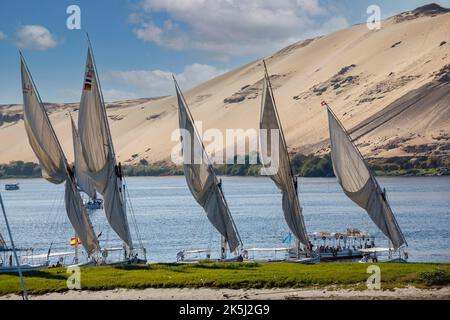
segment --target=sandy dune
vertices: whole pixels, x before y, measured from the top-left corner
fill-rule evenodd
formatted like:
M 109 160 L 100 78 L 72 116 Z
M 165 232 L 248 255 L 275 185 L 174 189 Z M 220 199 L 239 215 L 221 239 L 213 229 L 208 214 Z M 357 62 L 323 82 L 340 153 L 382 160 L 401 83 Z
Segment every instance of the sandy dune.
M 371 157 L 387 157 L 403 155 L 422 155 L 439 154 L 450 155 L 450 12 L 422 9 L 402 14 L 383 21 L 381 30 L 369 31 L 364 23 L 329 35 L 296 43 L 266 58 L 269 71 L 271 75 L 281 119 L 291 151 L 322 153 L 328 150 L 328 138 L 326 113 L 320 102 L 324 99 L 331 105 L 346 127 L 350 129 L 364 155 Z M 176 142 L 171 140 L 171 135 L 178 123 L 175 97 L 164 97 L 151 100 L 127 101 L 113 104 L 108 109 L 115 147 L 120 161 L 134 164 L 143 158 L 152 163 L 169 160 L 171 150 Z M 224 132 L 228 128 L 257 129 L 259 120 L 261 80 L 263 76 L 261 61 L 256 61 L 220 76 L 186 92 L 186 97 L 195 119 L 203 121 L 203 129 L 217 128 Z M 28 143 L 20 116 L 20 106 L 0 106 L 0 112 L 10 117 L 0 127 L 0 139 L 1 143 L 0 164 L 15 160 L 36 161 Z M 67 110 L 77 110 L 75 105 L 64 105 L 51 107 L 51 120 L 69 158 L 73 158 L 70 125 Z
M 399 300 L 404 299 L 431 299 L 450 300 L 450 288 L 446 287 L 441 289 L 419 289 L 411 287 L 389 291 L 383 290 L 372 290 L 358 291 L 339 289 L 335 290 L 331 289 L 242 289 L 235 290 L 231 289 L 210 289 L 206 288 L 192 289 L 153 289 L 133 290 L 121 289 L 102 291 L 71 291 L 64 293 L 53 293 L 42 295 L 34 295 L 29 298 L 33 300 L 169 300 L 173 299 L 180 300 L 288 300 L 319 299 L 330 299 L 334 300 L 347 299 L 362 299 L 366 300 L 379 299 Z M 17 300 L 22 297 L 15 295 L 0 296 L 0 300 Z

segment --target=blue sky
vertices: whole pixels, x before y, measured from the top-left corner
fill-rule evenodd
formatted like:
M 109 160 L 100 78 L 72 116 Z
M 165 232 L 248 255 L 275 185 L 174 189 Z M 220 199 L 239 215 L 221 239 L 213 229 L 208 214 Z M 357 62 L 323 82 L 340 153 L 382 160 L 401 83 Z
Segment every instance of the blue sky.
M 372 4 L 380 5 L 383 18 L 429 3 L 429 1 L 404 0 L 390 1 L 343 0 L 339 1 L 325 0 L 143 0 L 88 1 L 44 0 L 37 1 L 16 0 L 0 2 L 0 104 L 21 102 L 18 48 L 22 49 L 43 100 L 54 102 L 76 102 L 80 99 L 84 64 L 87 46 L 85 32 L 90 34 L 105 96 L 108 101 L 122 99 L 174 94 L 170 74 L 176 74 L 182 88 L 186 89 L 236 67 L 272 52 L 298 40 L 331 32 L 367 20 L 366 8 Z M 81 30 L 70 30 L 65 26 L 68 15 L 65 11 L 69 5 L 78 5 L 81 10 Z M 450 7 L 450 0 L 434 1 L 445 7 Z

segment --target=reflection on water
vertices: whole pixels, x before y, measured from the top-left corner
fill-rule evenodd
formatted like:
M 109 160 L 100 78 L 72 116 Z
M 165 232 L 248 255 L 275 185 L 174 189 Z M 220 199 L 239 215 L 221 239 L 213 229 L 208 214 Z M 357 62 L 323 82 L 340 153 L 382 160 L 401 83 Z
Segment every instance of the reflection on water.
M 148 253 L 148 261 L 175 261 L 178 250 L 194 248 L 211 248 L 217 256 L 219 249 L 219 237 L 208 222 L 204 213 L 191 196 L 183 177 L 140 177 L 127 179 L 132 206 L 127 209 L 134 212 L 135 220 L 129 217 L 133 237 L 137 240 L 135 230 L 137 225 Z M 379 178 L 380 184 L 387 189 L 390 202 L 408 242 L 410 261 L 450 262 L 450 177 L 396 178 Z M 64 194 L 62 185 L 57 186 L 40 179 L 2 181 L 0 185 L 17 246 L 25 247 L 32 246 L 39 252 L 46 252 L 52 242 L 54 251 L 68 249 L 73 232 L 64 211 Z M 249 178 L 225 177 L 223 186 L 226 197 L 245 246 L 272 247 L 283 246 L 282 241 L 288 233 L 281 209 L 281 195 L 269 178 Z M 377 246 L 386 246 L 387 242 L 365 213 L 345 196 L 334 178 L 302 178 L 299 184 L 300 199 L 304 210 L 305 222 L 309 232 L 320 231 L 344 231 L 348 228 L 358 228 L 377 236 Z M 103 211 L 96 211 L 91 216 L 97 235 L 102 231 L 101 246 L 120 246 L 120 242 L 106 222 Z M 20 181 L 21 191 L 3 191 L 3 184 Z M 3 220 L 0 220 L 0 232 L 5 236 L 6 232 Z

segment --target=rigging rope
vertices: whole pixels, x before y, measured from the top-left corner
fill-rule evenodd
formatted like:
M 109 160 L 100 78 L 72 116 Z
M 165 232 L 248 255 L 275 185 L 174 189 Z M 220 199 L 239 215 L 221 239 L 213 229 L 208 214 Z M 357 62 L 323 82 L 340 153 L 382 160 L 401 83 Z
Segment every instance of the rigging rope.
M 133 206 L 131 200 L 130 201 L 131 197 L 128 188 L 125 188 L 126 196 L 127 194 L 126 200 L 129 205 L 132 221 L 134 225 L 140 247 L 142 249 L 144 249 L 144 247 L 141 235 L 137 222 L 135 215 Z M 125 182 L 124 176 L 123 178 L 124 182 Z

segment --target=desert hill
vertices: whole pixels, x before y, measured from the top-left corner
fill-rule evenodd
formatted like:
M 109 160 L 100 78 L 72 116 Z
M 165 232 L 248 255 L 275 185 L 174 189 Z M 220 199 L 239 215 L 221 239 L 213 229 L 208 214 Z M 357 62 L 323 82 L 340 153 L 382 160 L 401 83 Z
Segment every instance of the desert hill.
M 265 58 L 271 78 L 280 115 L 290 150 L 294 152 L 323 154 L 328 151 L 327 113 L 320 103 L 323 99 L 329 103 L 357 143 L 364 155 L 372 158 L 381 157 L 434 155 L 449 157 L 450 150 L 450 11 L 433 4 L 383 20 L 381 30 L 370 31 L 363 23 L 328 35 L 295 43 Z M 107 109 L 116 151 L 120 161 L 131 164 L 144 159 L 151 163 L 167 161 L 175 142 L 170 139 L 178 124 L 175 96 L 159 98 L 117 102 L 109 105 Z M 209 128 L 217 128 L 224 132 L 226 128 L 258 129 L 263 69 L 261 61 L 255 61 L 202 84 L 186 92 L 185 96 L 195 119 L 203 121 L 203 131 Z M 15 160 L 36 161 L 26 137 L 19 105 L 2 105 L 0 109 L 0 164 Z M 58 105 L 48 104 L 52 122 L 70 160 L 72 156 L 72 143 L 68 109 L 77 117 L 77 106 L 73 104 Z

